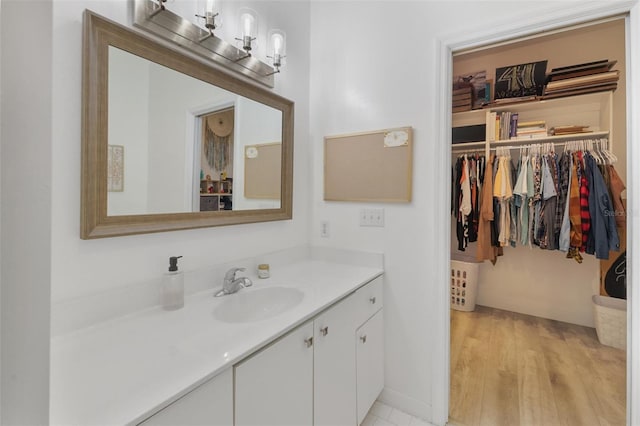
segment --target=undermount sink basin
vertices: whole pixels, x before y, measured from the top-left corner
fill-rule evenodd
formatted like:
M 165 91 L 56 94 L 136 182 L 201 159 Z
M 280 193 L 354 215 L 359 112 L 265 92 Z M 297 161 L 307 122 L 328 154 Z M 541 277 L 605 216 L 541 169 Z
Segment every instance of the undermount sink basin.
M 302 301 L 304 294 L 298 289 L 286 287 L 268 287 L 260 289 L 243 289 L 236 293 L 225 296 L 221 304 L 214 309 L 213 314 L 216 319 L 225 322 L 237 323 L 238 322 L 251 322 L 258 321 L 273 317 L 294 307 Z

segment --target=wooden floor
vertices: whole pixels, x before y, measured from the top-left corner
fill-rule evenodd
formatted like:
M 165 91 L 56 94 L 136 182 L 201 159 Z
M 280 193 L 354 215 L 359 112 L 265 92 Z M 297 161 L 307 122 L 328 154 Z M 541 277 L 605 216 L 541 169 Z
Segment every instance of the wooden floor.
M 569 425 L 573 426 L 626 425 L 626 351 L 604 346 L 599 343 L 594 329 L 485 307 L 477 306 L 474 312 L 451 311 L 451 347 L 450 424 L 469 426 L 473 425 L 544 426 Z

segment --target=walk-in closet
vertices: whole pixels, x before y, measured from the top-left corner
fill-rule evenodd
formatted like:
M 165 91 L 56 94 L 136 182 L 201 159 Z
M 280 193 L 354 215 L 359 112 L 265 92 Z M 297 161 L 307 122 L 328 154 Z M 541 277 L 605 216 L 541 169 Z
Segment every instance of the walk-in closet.
M 451 177 L 451 297 L 449 422 L 458 425 L 626 425 L 626 306 L 626 242 L 626 151 L 625 17 L 611 18 L 453 54 Z

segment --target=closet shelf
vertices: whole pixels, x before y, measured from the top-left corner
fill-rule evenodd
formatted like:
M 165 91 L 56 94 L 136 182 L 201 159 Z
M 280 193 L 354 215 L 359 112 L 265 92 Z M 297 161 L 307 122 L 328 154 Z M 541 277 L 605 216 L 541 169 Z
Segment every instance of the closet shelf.
M 513 145 L 517 146 L 544 143 L 555 143 L 573 140 L 608 138 L 611 146 L 614 142 L 614 136 L 612 131 L 613 117 L 613 91 L 593 93 L 553 99 L 534 101 L 523 103 L 496 106 L 479 110 L 456 113 L 452 114 L 452 126 L 457 127 L 486 125 L 490 134 L 493 130 L 493 121 L 496 113 L 517 113 L 519 122 L 543 122 L 546 129 L 570 125 L 578 125 L 586 127 L 593 132 L 550 136 L 522 139 L 505 139 L 494 141 L 466 142 L 453 144 L 451 149 L 455 152 L 465 149 L 476 149 L 484 147 L 487 151 L 492 147 Z
M 613 93 L 612 91 L 603 91 L 594 93 L 564 97 L 560 98 L 536 100 L 533 101 L 500 105 L 486 106 L 481 109 L 452 113 L 453 121 L 453 125 L 458 126 L 457 122 L 470 123 L 475 123 L 479 124 L 484 123 L 486 111 L 496 112 L 509 111 L 527 112 L 530 111 L 543 110 L 549 108 L 574 108 L 578 105 L 589 105 L 587 104 L 602 105 L 607 104 Z

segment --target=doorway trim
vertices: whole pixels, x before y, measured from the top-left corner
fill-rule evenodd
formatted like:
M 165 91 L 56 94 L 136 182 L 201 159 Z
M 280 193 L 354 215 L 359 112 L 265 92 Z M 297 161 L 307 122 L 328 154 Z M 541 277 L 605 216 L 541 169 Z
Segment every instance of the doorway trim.
M 631 167 L 640 163 L 640 119 L 631 119 L 640 114 L 640 78 L 630 71 L 640 72 L 640 0 L 633 1 L 599 2 L 580 5 L 578 10 L 573 2 L 543 14 L 491 29 L 465 33 L 464 37 L 456 37 L 436 39 L 436 80 L 439 84 L 439 89 L 435 97 L 436 109 L 437 140 L 440 141 L 435 150 L 438 160 L 437 176 L 448 176 L 451 165 L 451 105 L 452 57 L 455 52 L 479 47 L 618 15 L 627 15 L 625 20 L 626 32 L 627 172 L 627 259 L 637 258 L 636 253 L 640 253 L 640 238 L 632 238 L 631 235 L 640 235 L 640 167 Z M 448 286 L 436 285 L 436 292 L 434 347 L 431 360 L 431 381 L 432 424 L 445 425 L 448 421 L 449 406 L 450 336 L 450 315 Z M 633 337 L 640 329 L 640 295 L 635 295 L 635 289 L 640 289 L 640 275 L 627 266 L 627 424 L 640 424 L 640 337 Z M 445 248 L 434 253 L 438 267 L 434 274 L 437 283 L 447 283 L 449 278 L 450 237 L 449 232 L 449 203 L 451 187 L 448 181 L 446 185 L 437 185 L 439 206 L 436 217 L 437 223 L 443 224 L 437 234 L 438 246 Z

